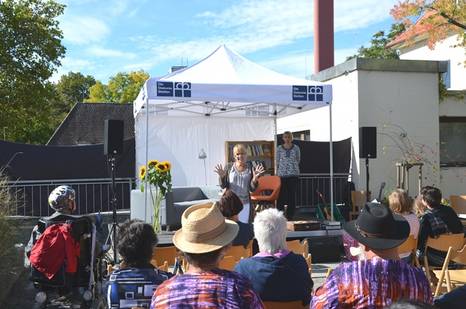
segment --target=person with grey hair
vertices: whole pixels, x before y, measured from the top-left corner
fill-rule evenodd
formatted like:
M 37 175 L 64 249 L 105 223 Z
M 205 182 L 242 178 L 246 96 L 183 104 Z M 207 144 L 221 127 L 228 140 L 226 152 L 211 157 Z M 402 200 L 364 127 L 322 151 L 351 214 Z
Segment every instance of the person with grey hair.
M 259 249 L 259 253 L 250 258 L 243 259 L 235 266 L 235 271 L 245 276 L 252 282 L 254 290 L 258 293 L 263 301 L 291 301 L 302 300 L 305 305 L 309 304 L 313 286 L 313 282 L 309 274 L 307 264 L 303 256 L 294 253 L 287 250 L 286 241 L 286 219 L 281 211 L 274 208 L 271 208 L 258 212 L 254 220 L 254 233 L 258 243 Z

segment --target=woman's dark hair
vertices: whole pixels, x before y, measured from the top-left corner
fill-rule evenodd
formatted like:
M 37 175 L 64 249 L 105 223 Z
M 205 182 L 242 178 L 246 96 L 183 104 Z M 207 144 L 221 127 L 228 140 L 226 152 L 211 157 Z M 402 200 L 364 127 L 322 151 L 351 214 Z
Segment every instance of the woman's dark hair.
M 158 240 L 152 226 L 140 220 L 132 220 L 124 222 L 120 227 L 118 235 L 119 237 L 117 247 L 118 251 L 121 255 L 126 265 L 130 267 L 147 267 L 150 263 L 154 246 L 156 246 Z
M 423 200 L 432 208 L 437 208 L 441 206 L 442 195 L 441 191 L 437 188 L 430 186 L 426 186 L 421 189 L 421 195 Z
M 224 247 L 221 248 L 211 252 L 206 253 L 198 254 L 183 252 L 183 253 L 186 258 L 188 263 L 195 266 L 200 267 L 210 266 L 217 262 L 217 260 L 223 248 Z
M 243 205 L 241 201 L 237 195 L 232 191 L 229 189 L 227 189 L 222 196 L 218 203 L 218 206 L 224 217 L 229 218 L 234 216 L 240 213 L 243 209 Z

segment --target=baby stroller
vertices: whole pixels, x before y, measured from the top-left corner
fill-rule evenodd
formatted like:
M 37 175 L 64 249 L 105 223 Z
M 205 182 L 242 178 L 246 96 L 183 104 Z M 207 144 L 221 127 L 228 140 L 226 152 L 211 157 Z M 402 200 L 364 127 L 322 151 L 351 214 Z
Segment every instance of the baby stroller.
M 102 262 L 100 257 L 102 253 L 96 244 L 96 226 L 93 218 L 86 216 L 76 216 L 61 214 L 55 214 L 51 216 L 38 219 L 37 232 L 43 235 L 37 241 L 31 251 L 31 280 L 38 291 L 36 294 L 34 308 L 105 308 L 105 303 L 100 293 L 102 282 Z M 56 239 L 64 240 L 69 242 L 72 237 L 74 245 L 80 249 L 73 261 L 75 272 L 66 272 L 71 264 L 69 256 L 72 252 L 69 243 L 62 247 L 55 247 L 55 251 L 65 250 L 67 252 L 52 252 L 46 246 L 40 247 L 45 241 L 47 235 Z M 48 269 L 59 269 L 52 273 L 42 264 L 54 266 Z M 69 232 L 67 236 L 59 235 L 64 230 Z M 55 257 L 65 257 L 61 260 Z M 39 252 L 42 248 L 45 252 Z

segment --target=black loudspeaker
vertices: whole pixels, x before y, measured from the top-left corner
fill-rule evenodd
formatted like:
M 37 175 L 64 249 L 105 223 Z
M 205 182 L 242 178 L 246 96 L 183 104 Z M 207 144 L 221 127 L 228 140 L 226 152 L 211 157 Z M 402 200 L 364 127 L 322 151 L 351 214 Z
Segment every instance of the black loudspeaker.
M 123 120 L 110 120 L 105 120 L 104 133 L 104 155 L 121 155 L 123 152 L 123 144 L 124 128 L 124 124 Z
M 359 157 L 362 158 L 376 158 L 377 156 L 377 135 L 376 137 L 377 132 L 376 127 L 360 127 L 359 138 Z

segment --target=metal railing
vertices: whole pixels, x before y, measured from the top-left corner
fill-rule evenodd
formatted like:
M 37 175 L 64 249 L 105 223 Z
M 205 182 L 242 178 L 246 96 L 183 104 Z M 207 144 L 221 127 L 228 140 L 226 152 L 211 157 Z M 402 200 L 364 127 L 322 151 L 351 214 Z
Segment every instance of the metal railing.
M 297 198 L 297 207 L 309 207 L 324 203 L 320 197 L 318 192 L 320 192 L 326 203 L 330 203 L 330 174 L 324 173 L 315 173 L 311 174 L 300 174 L 298 179 Z M 333 178 L 334 188 L 334 203 L 339 204 L 348 203 L 350 194 L 350 174 L 346 173 L 336 173 Z
M 101 178 L 99 179 L 73 179 L 21 181 L 12 181 L 8 182 L 9 189 L 13 197 L 13 201 L 9 210 L 10 215 L 29 216 L 46 216 L 51 215 L 54 211 L 48 204 L 48 197 L 51 191 L 56 187 L 60 185 L 69 185 L 75 189 L 76 193 L 76 214 L 82 214 L 109 211 L 113 211 L 110 204 L 111 196 L 111 178 Z M 135 186 L 135 180 L 132 178 L 116 178 L 116 187 L 117 209 L 130 209 L 130 195 L 131 191 Z

